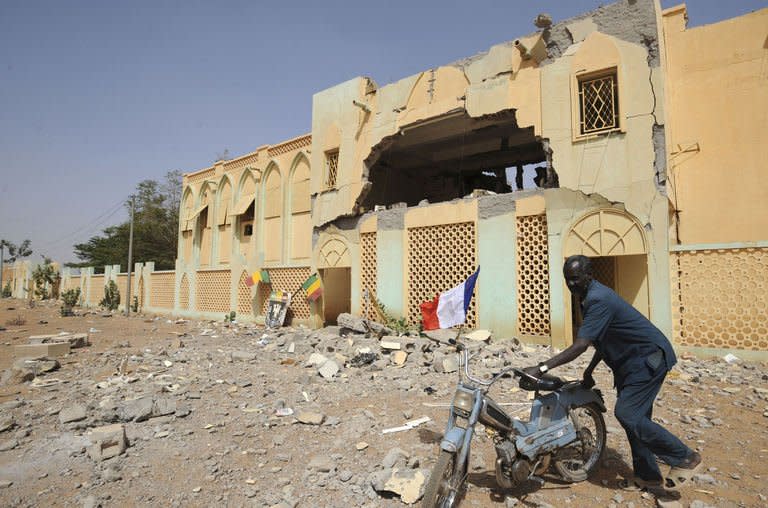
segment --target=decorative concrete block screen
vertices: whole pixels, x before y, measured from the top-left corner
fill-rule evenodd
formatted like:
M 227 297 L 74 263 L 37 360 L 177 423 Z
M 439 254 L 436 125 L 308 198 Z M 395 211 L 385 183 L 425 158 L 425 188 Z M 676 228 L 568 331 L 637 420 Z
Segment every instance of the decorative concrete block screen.
M 549 282 L 548 265 L 549 261 L 546 214 L 518 217 L 516 223 L 517 293 L 518 309 L 518 334 L 532 336 L 550 336 Z
M 421 321 L 420 304 L 434 298 L 436 294 L 448 290 L 462 282 L 477 269 L 475 224 L 471 222 L 412 228 L 408 228 L 407 293 L 407 320 L 414 325 Z M 477 299 L 478 290 L 477 285 L 469 308 L 465 328 L 474 328 L 477 324 Z
M 259 302 L 261 302 L 261 314 L 266 315 L 267 308 L 270 292 L 279 290 L 293 292 L 290 308 L 293 317 L 299 319 L 308 319 L 310 316 L 310 310 L 305 291 L 300 286 L 306 281 L 310 274 L 310 267 L 292 267 L 290 268 L 272 268 L 268 269 L 271 282 L 270 284 L 259 283 Z
M 98 305 L 100 301 L 104 298 L 104 285 L 105 283 L 103 274 L 96 276 L 92 276 L 90 282 L 89 296 L 88 300 L 88 304 L 93 305 Z
M 183 274 L 180 284 L 179 295 L 179 308 L 182 310 L 189 310 L 190 290 L 189 278 L 187 274 Z
M 152 272 L 150 275 L 151 288 L 150 301 L 150 306 L 156 308 L 173 309 L 174 305 L 174 294 L 175 272 L 171 271 L 165 271 L 161 272 Z
M 615 277 L 615 259 L 612 257 L 596 257 L 591 259 L 595 279 L 607 287 L 614 289 L 616 288 Z
M 360 234 L 360 250 L 361 254 L 360 265 L 361 269 L 360 312 L 370 319 L 377 319 L 373 304 L 376 295 L 376 284 L 377 272 L 376 259 L 377 251 L 376 232 Z M 366 301 L 366 290 L 368 291 L 369 301 Z M 366 308 L 368 309 L 367 315 Z
M 230 302 L 231 271 L 227 270 L 211 270 L 209 271 L 198 271 L 196 283 L 196 310 L 202 312 L 208 312 L 227 313 L 231 311 Z
M 670 261 L 671 267 L 673 324 L 676 344 L 687 346 L 768 351 L 768 248 L 741 248 L 739 249 L 683 251 L 671 253 Z
M 243 271 L 239 279 L 237 290 L 237 315 L 249 315 L 253 314 L 253 309 L 251 301 L 251 288 L 246 285 L 246 281 L 249 276 L 248 272 Z

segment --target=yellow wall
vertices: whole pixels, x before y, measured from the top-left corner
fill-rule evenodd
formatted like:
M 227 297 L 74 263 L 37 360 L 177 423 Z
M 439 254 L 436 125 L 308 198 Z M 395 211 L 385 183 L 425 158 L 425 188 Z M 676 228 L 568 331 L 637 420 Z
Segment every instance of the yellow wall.
M 679 239 L 672 238 L 683 244 L 748 242 L 768 239 L 768 186 L 766 182 L 765 164 L 768 159 L 768 41 L 768 9 L 709 25 L 685 29 L 685 5 L 663 11 L 663 25 L 666 48 L 666 64 L 668 103 L 667 143 L 670 176 L 668 182 L 670 199 L 679 212 Z

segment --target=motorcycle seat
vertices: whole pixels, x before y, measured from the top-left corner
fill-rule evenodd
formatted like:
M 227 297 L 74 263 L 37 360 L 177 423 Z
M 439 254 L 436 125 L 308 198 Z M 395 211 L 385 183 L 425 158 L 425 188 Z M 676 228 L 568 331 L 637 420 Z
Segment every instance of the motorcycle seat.
M 545 374 L 539 377 L 533 377 L 519 371 L 520 373 L 519 387 L 524 390 L 529 391 L 554 391 L 560 389 L 565 384 L 563 380 L 554 376 Z

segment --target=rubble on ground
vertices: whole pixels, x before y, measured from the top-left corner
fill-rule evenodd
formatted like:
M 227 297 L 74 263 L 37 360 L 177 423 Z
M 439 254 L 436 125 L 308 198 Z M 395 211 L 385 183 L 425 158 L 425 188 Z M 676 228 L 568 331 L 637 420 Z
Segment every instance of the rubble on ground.
M 60 357 L 17 358 L 2 375 L 4 389 L 19 386 L 22 393 L 0 399 L 0 505 L 26 505 L 32 491 L 38 504 L 118 505 L 130 503 L 172 506 L 201 505 L 310 506 L 403 506 L 419 502 L 434 463 L 450 400 L 458 377 L 458 356 L 450 342 L 456 331 L 401 334 L 347 314 L 336 325 L 316 330 L 293 326 L 270 331 L 254 324 L 186 321 L 165 323 L 180 332 L 137 348 L 121 339 L 98 351 L 91 349 L 102 339 L 86 335 L 84 345 L 74 335 L 35 337 L 36 344 L 66 344 L 71 349 Z M 742 447 L 763 455 L 768 399 L 765 368 L 760 363 L 681 358 L 657 403 L 656 419 L 707 454 L 717 433 L 728 431 L 734 417 L 719 410 L 724 406 L 762 418 L 763 428 L 753 437 L 733 436 Z M 472 459 L 468 506 L 514 506 L 523 497 L 539 506 L 554 505 L 647 506 L 647 499 L 625 493 L 616 501 L 613 474 L 628 460 L 629 451 L 621 429 L 609 413 L 607 417 L 611 446 L 603 460 L 603 489 L 582 485 L 499 498 L 494 487 L 492 452 Z M 533 366 L 556 352 L 548 346 L 524 345 L 512 337 L 495 337 L 491 331 L 476 331 L 465 342 L 477 354 L 472 361 L 474 374 L 489 376 L 506 366 Z M 735 467 L 732 471 L 711 467 L 694 477 L 698 489 L 683 506 L 727 506 L 731 499 L 717 496 L 727 485 L 740 484 L 746 504 L 766 501 L 744 486 L 762 473 Z M 524 417 L 530 397 L 511 380 L 500 383 L 493 398 L 506 403 L 511 414 Z M 555 374 L 577 380 L 589 358 L 581 358 Z M 597 371 L 609 408 L 615 402 L 606 370 Z M 479 426 L 476 450 L 492 450 L 492 443 Z

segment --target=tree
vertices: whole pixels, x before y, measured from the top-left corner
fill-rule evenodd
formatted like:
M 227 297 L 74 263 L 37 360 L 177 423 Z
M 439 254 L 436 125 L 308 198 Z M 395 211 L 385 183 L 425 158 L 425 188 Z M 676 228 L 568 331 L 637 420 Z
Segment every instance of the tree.
M 143 262 L 154 261 L 157 269 L 173 269 L 175 265 L 182 179 L 181 171 L 169 171 L 162 183 L 155 180 L 144 180 L 137 185 L 135 194 L 133 262 Z M 130 222 L 126 222 L 105 228 L 100 235 L 92 237 L 86 242 L 74 246 L 75 254 L 81 262 L 67 264 L 74 267 L 101 266 L 118 264 L 125 268 L 128 264 L 128 250 Z
M 4 249 L 7 249 L 9 255 L 5 262 L 12 263 L 18 259 L 30 256 L 33 252 L 30 247 L 31 241 L 27 239 L 17 246 L 13 243 L 6 240 L 0 240 L 0 259 L 4 258 L 3 253 Z

